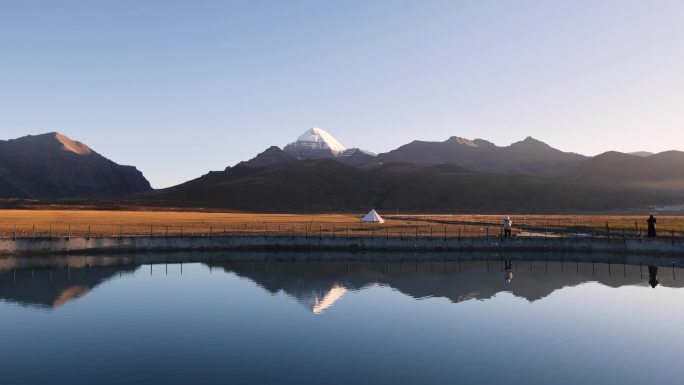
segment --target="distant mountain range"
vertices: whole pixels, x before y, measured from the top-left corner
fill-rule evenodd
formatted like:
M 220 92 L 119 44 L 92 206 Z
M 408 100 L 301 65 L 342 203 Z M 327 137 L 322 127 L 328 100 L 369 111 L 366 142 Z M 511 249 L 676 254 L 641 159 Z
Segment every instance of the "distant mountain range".
M 681 204 L 684 200 L 684 153 L 670 152 L 650 156 L 609 153 L 591 158 L 579 154 L 563 152 L 530 137 L 506 147 L 500 147 L 482 139 L 470 140 L 454 136 L 443 142 L 414 141 L 389 152 L 376 155 L 368 151 L 346 148 L 330 134 L 319 128 L 309 130 L 283 149 L 272 146 L 252 159 L 182 184 L 146 195 L 143 200 L 193 206 L 205 206 L 254 211 L 362 211 L 372 207 L 385 211 L 445 212 L 529 212 L 587 211 L 644 208 L 651 206 Z
M 646 190 L 653 190 L 684 191 L 684 152 L 674 151 L 669 151 L 647 156 L 632 155 L 616 152 L 607 152 L 589 159 L 569 170 L 562 176 L 566 179 L 575 182 L 635 188 Z
M 455 164 L 474 172 L 498 173 L 549 177 L 558 176 L 585 161 L 587 157 L 573 153 L 567 153 L 553 148 L 544 143 L 530 137 L 506 147 L 499 147 L 490 142 L 481 139 L 471 140 L 458 137 L 452 137 L 443 142 L 414 141 L 389 152 L 378 156 L 376 161 L 384 163 L 402 162 L 425 165 L 446 164 Z
M 46 198 L 69 197 L 122 197 L 137 193 L 149 192 L 153 189 L 140 171 L 131 166 L 121 166 L 102 156 L 81 142 L 74 141 L 63 135 L 55 132 L 41 135 L 29 136 L 7 141 L 0 141 L 0 198 Z
M 300 135 L 296 141 L 285 146 L 283 151 L 294 160 L 334 159 L 342 163 L 358 166 L 371 164 L 406 163 L 421 165 L 453 164 L 475 172 L 497 173 L 548 177 L 559 176 L 588 159 L 585 155 L 563 152 L 531 137 L 506 147 L 501 147 L 482 139 L 471 140 L 454 136 L 442 142 L 414 141 L 389 152 L 376 155 L 368 151 L 356 148 L 347 149 L 329 133 L 320 128 L 313 128 Z
M 131 201 L 144 204 L 222 208 L 252 211 L 297 211 L 316 212 L 365 211 L 370 208 L 394 212 L 561 212 L 603 210 L 646 209 L 650 206 L 681 205 L 684 201 L 684 153 L 675 151 L 649 155 L 645 153 L 629 154 L 610 152 L 593 157 L 561 151 L 531 137 L 508 146 L 500 147 L 481 139 L 470 140 L 453 136 L 443 142 L 414 141 L 386 153 L 377 154 L 358 148 L 347 148 L 329 133 L 319 128 L 311 128 L 282 149 L 273 145 L 251 159 L 167 189 L 152 191 L 141 173 L 132 167 L 118 165 L 97 154 L 85 145 L 55 133 L 0 142 L 0 197 L 67 197 L 130 196 Z
M 237 210 L 307 212 L 359 211 L 375 208 L 385 211 L 446 212 L 537 212 L 605 210 L 682 202 L 681 198 L 667 192 L 658 191 L 646 192 L 634 189 L 569 182 L 561 180 L 518 175 L 475 173 L 454 165 L 436 165 L 428 166 L 405 163 L 392 163 L 375 165 L 371 167 L 356 167 L 343 164 L 331 159 L 293 161 L 262 167 L 251 167 L 241 164 L 219 172 L 213 172 L 189 182 L 143 196 L 144 200 L 162 202 L 167 204 L 227 208 Z

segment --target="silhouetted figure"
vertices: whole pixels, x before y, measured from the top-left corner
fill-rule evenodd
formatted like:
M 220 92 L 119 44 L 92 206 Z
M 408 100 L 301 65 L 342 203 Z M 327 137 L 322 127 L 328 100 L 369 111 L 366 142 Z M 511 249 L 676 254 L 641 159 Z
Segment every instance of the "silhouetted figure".
M 656 227 L 657 219 L 652 215 L 651 214 L 647 221 L 648 225 L 648 231 L 647 233 L 648 239 L 656 239 Z
M 511 238 L 511 234 L 512 222 L 510 218 L 510 217 L 507 216 L 503 221 L 504 238 Z
M 650 266 L 648 267 L 649 275 L 649 283 L 653 289 L 654 288 L 659 284 L 657 283 L 659 283 L 657 279 L 657 272 L 658 268 L 655 266 Z
M 506 261 L 505 262 L 505 271 L 506 271 L 505 275 L 505 279 L 510 283 L 513 277 L 512 268 L 512 264 L 510 260 Z

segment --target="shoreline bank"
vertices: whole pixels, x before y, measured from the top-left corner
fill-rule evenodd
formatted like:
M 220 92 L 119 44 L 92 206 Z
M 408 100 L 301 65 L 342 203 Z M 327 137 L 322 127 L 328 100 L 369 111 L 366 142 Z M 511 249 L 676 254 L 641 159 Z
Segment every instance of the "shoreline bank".
M 18 256 L 122 253 L 149 252 L 245 250 L 284 251 L 424 251 L 447 252 L 453 251 L 538 252 L 612 253 L 673 256 L 684 256 L 684 239 L 667 239 L 651 240 L 628 238 L 533 238 L 525 237 L 506 239 L 495 237 L 465 237 L 461 238 L 437 237 L 389 237 L 273 236 L 137 236 L 135 237 L 77 237 L 0 239 L 0 256 Z

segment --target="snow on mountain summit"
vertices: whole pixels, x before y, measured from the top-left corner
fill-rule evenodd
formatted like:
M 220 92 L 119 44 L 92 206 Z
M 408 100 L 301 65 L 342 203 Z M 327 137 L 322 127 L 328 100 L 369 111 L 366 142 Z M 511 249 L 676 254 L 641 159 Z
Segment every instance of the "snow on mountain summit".
M 283 150 L 298 159 L 315 159 L 336 157 L 347 149 L 328 132 L 320 128 L 315 127 L 308 130 L 298 137 L 296 141 L 287 145 Z
M 320 128 L 315 127 L 308 130 L 298 137 L 296 141 L 289 144 L 283 149 L 284 152 L 298 160 L 317 159 L 334 159 L 344 164 L 358 166 L 366 164 L 370 162 L 375 158 L 375 154 L 358 148 L 347 148 L 343 145 L 328 132 Z
M 314 127 L 305 132 L 297 138 L 297 143 L 302 146 L 307 146 L 313 148 L 328 148 L 334 152 L 337 153 L 343 152 L 346 148 L 328 132 L 318 127 Z

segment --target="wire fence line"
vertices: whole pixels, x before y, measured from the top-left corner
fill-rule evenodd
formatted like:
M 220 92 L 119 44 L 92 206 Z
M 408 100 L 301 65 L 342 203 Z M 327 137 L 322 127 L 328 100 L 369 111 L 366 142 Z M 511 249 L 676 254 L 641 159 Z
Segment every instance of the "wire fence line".
M 234 237 L 241 236 L 292 237 L 296 236 L 313 237 L 346 237 L 453 238 L 476 237 L 504 238 L 503 227 L 501 223 L 488 220 L 454 220 L 443 217 L 392 217 L 392 220 L 383 224 L 375 223 L 342 223 L 328 222 L 290 223 L 286 222 L 209 224 L 201 223 L 160 225 L 156 224 L 58 224 L 34 226 L 22 225 L 5 227 L 0 233 L 0 239 L 19 239 L 84 238 L 139 237 L 143 236 L 158 237 Z M 514 221 L 511 233 L 511 238 L 536 238 L 540 237 L 561 238 L 644 239 L 647 234 L 647 228 L 635 221 L 633 225 L 624 222 L 614 223 L 593 220 L 589 221 L 519 220 Z M 658 238 L 671 239 L 683 239 L 681 227 L 673 228 L 658 228 Z

